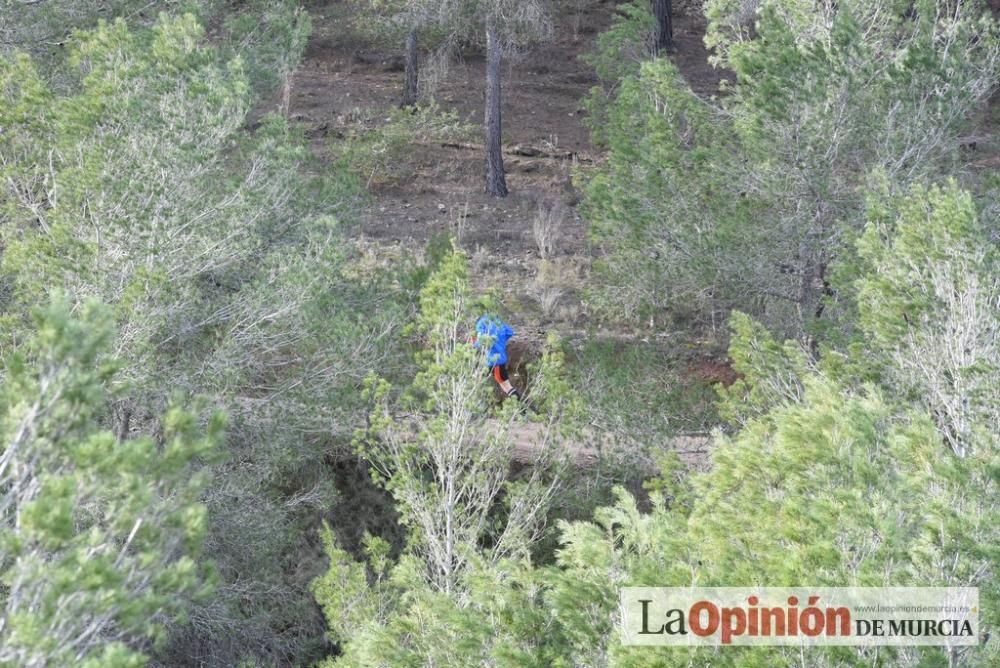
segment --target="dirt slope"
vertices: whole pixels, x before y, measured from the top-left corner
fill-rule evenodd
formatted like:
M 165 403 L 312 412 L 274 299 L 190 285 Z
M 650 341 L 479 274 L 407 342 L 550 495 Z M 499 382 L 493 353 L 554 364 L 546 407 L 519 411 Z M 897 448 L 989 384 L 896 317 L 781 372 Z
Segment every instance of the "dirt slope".
M 556 17 L 555 39 L 505 66 L 503 120 L 510 197 L 504 200 L 489 198 L 482 191 L 482 157 L 475 146 L 460 148 L 425 145 L 414 151 L 412 178 L 376 190 L 377 200 L 365 218 L 364 235 L 381 242 L 420 246 L 437 231 L 455 231 L 461 218 L 462 245 L 473 251 L 479 246 L 498 256 L 518 259 L 538 253 L 530 228 L 530 211 L 540 202 L 562 201 L 571 207 L 577 201 L 571 185 L 572 159 L 517 155 L 515 147 L 542 148 L 546 153 L 590 158 L 591 148 L 581 100 L 597 82 L 591 68 L 578 57 L 592 48 L 596 35 L 611 24 L 615 3 L 594 1 Z M 307 124 L 322 151 L 329 137 L 348 131 L 359 118 L 382 119 L 400 100 L 403 77 L 400 57 L 368 50 L 343 38 L 341 3 L 330 3 L 314 16 L 315 32 L 292 86 L 291 115 Z M 456 111 L 461 119 L 482 127 L 484 61 L 481 53 L 466 53 L 450 66 L 435 95 L 442 109 Z M 676 18 L 677 51 L 673 57 L 700 94 L 709 95 L 716 93 L 720 75 L 707 64 L 701 25 L 684 16 Z M 578 218 L 570 215 L 560 250 L 568 255 L 584 250 L 584 227 Z

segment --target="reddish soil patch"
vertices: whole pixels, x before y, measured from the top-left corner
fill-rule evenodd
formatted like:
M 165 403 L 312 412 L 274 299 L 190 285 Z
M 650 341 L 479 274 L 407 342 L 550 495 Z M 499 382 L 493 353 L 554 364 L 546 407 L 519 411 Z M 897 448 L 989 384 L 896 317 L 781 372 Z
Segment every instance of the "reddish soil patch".
M 727 387 L 731 385 L 739 379 L 740 375 L 733 368 L 728 360 L 706 359 L 702 359 L 691 365 L 688 370 L 687 377 L 704 383 L 713 384 L 721 384 Z

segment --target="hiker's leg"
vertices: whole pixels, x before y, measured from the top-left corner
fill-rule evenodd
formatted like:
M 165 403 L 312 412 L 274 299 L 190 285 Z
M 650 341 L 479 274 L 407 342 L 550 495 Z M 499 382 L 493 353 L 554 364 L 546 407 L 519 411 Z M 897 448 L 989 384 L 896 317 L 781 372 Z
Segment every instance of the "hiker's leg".
M 493 374 L 495 380 L 507 396 L 518 393 L 510 382 L 505 364 L 498 364 L 493 367 Z

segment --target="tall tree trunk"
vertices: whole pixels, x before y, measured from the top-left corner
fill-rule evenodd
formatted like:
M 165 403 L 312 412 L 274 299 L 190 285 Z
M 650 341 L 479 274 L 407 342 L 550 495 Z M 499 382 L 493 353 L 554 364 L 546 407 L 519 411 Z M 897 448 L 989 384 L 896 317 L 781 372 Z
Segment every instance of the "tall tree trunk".
M 282 77 L 282 90 L 281 115 L 287 118 L 289 113 L 292 81 L 292 72 L 285 72 Z
M 418 98 L 418 70 L 419 66 L 417 42 L 417 33 L 416 29 L 411 29 L 407 35 L 406 40 L 405 69 L 405 85 L 401 107 L 411 107 L 416 105 Z
M 652 8 L 656 21 L 655 47 L 657 54 L 672 48 L 673 43 L 672 24 L 672 0 L 652 0 Z
M 505 197 L 508 193 L 505 177 L 501 145 L 501 82 L 502 48 L 496 28 L 492 26 L 487 26 L 487 47 L 485 121 L 486 192 L 493 197 Z

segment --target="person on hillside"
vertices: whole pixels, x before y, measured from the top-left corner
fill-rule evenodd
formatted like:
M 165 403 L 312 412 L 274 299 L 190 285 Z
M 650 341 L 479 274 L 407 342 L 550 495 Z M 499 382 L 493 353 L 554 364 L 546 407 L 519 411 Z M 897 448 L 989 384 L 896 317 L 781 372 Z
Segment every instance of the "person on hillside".
M 506 364 L 508 363 L 507 343 L 514 334 L 513 329 L 497 316 L 487 314 L 480 317 L 476 324 L 476 333 L 473 340 L 474 345 L 478 350 L 481 337 L 485 337 L 491 343 L 486 355 L 486 362 L 492 376 L 506 396 L 521 400 L 520 392 L 510 383 Z

